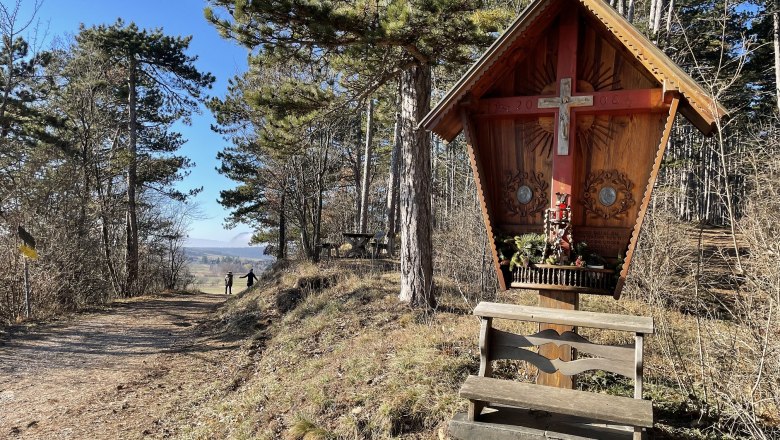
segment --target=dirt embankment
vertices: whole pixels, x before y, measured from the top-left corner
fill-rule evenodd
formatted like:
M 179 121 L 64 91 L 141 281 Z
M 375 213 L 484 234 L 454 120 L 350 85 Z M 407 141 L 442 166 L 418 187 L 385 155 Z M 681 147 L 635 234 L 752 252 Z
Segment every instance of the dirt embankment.
M 226 298 L 221 295 L 197 294 L 177 294 L 118 303 L 107 311 L 82 315 L 68 324 L 48 326 L 0 341 L 0 438 L 81 439 L 165 437 L 173 433 L 168 420 L 179 419 L 192 409 L 192 400 L 203 386 L 218 379 L 238 344 L 233 341 L 210 337 L 201 325 Z

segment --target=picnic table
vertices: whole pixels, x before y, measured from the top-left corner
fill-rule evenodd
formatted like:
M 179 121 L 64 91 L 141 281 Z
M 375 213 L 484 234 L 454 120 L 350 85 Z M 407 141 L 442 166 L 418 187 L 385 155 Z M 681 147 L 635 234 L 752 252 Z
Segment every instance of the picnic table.
M 368 233 L 341 233 L 345 239 L 351 246 L 351 248 L 344 257 L 349 258 L 362 258 L 369 256 L 366 247 L 367 242 L 375 235 Z

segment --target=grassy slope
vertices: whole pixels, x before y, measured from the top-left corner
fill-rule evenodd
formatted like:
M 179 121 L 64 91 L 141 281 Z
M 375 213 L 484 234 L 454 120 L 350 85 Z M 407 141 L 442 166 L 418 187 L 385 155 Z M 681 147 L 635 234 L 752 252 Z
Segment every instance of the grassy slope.
M 447 421 L 458 411 L 464 410 L 467 403 L 457 397 L 457 389 L 468 374 L 478 371 L 478 320 L 470 315 L 472 305 L 444 280 L 438 280 L 440 310 L 429 317 L 397 303 L 398 273 L 360 272 L 342 267 L 317 268 L 311 265 L 297 265 L 271 273 L 254 289 L 230 300 L 222 311 L 219 330 L 245 339 L 243 354 L 230 366 L 231 385 L 215 384 L 213 389 L 204 390 L 198 404 L 196 425 L 190 420 L 182 435 L 192 438 L 284 438 L 296 439 L 339 438 L 443 438 Z M 660 347 L 650 337 L 646 362 L 648 380 L 646 397 L 654 399 L 658 418 L 687 422 L 685 414 L 686 398 L 674 391 L 673 376 L 663 364 Z M 280 290 L 293 286 L 299 277 L 326 273 L 337 275 L 337 285 L 311 294 L 292 311 L 282 316 L 275 308 L 275 296 Z M 651 315 L 642 303 L 589 296 L 583 298 L 582 309 Z M 581 379 L 581 387 L 632 396 L 632 384 L 609 375 L 595 374 Z M 532 381 L 533 370 L 506 362 L 496 366 L 497 376 Z M 498 301 L 530 304 L 536 301 L 532 293 L 505 293 Z M 585 331 L 594 340 L 613 342 L 628 336 Z M 498 323 L 505 329 L 531 331 L 530 324 Z M 676 432 L 680 436 L 681 429 L 661 426 L 657 434 Z

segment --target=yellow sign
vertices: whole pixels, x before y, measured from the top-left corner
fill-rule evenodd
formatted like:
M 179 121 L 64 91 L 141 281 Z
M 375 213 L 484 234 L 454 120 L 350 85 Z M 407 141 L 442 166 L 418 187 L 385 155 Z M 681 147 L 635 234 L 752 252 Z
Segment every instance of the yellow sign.
M 28 258 L 34 260 L 38 259 L 38 255 L 36 250 L 34 248 L 30 247 L 25 244 L 21 244 L 19 249 L 22 254 L 23 255 Z

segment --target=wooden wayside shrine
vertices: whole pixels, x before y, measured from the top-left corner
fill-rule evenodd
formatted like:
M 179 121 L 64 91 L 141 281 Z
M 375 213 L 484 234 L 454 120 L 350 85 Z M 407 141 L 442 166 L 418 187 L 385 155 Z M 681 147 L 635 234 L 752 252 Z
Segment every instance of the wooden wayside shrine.
M 536 0 L 519 16 L 424 119 L 421 124 L 448 142 L 463 132 L 467 143 L 486 230 L 501 288 L 538 289 L 541 307 L 577 311 L 581 293 L 620 296 L 671 130 L 678 111 L 705 135 L 714 132 L 727 113 L 719 103 L 603 0 Z M 509 260 L 504 247 L 515 237 L 536 233 L 545 241 L 544 255 Z M 543 344 L 538 352 L 559 366 L 574 361 L 570 344 Z M 572 389 L 575 382 L 556 368 L 541 368 L 537 383 Z M 540 330 L 553 329 L 558 335 L 576 331 L 576 325 L 540 321 Z

